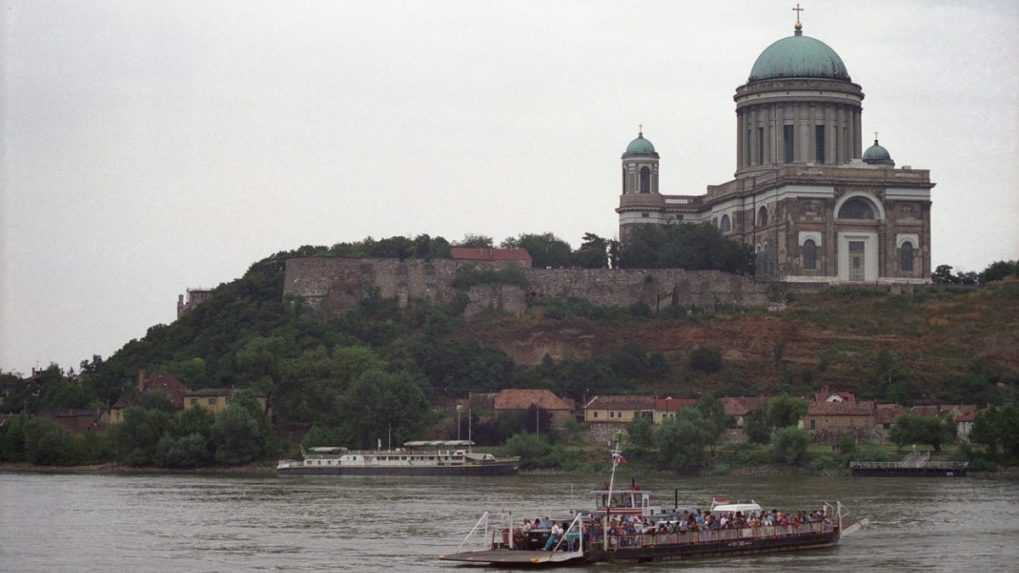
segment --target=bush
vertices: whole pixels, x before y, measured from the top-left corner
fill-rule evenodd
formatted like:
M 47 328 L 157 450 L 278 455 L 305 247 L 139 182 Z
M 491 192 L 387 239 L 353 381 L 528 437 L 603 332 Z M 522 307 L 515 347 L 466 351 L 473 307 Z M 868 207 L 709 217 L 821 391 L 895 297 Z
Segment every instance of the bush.
M 170 468 L 192 468 L 205 465 L 211 460 L 208 441 L 205 436 L 198 433 L 194 433 L 175 440 L 170 434 L 164 434 L 157 445 L 155 460 L 159 466 Z
M 213 439 L 216 449 L 215 457 L 218 462 L 231 465 L 250 463 L 265 453 L 266 445 L 266 437 L 262 432 L 258 420 L 242 405 L 235 400 L 223 411 L 217 414 L 213 429 Z
M 508 455 L 520 457 L 520 467 L 523 469 L 532 469 L 540 467 L 545 467 L 546 461 L 546 456 L 551 452 L 551 446 L 546 440 L 533 434 L 523 433 L 519 433 L 514 435 L 505 442 L 504 450 Z
M 474 286 L 485 284 L 501 284 L 514 285 L 525 289 L 528 284 L 527 278 L 522 269 L 516 266 L 509 266 L 502 268 L 480 267 L 476 265 L 468 264 L 457 269 L 453 282 L 453 288 L 460 290 L 468 290 Z
M 691 370 L 707 373 L 715 373 L 722 369 L 722 358 L 719 349 L 708 347 L 698 347 L 691 352 L 689 359 L 689 366 Z
M 775 433 L 772 439 L 772 452 L 774 460 L 779 463 L 783 463 L 791 465 L 797 465 L 801 463 L 806 459 L 807 449 L 810 439 L 806 431 L 790 426 L 779 430 Z

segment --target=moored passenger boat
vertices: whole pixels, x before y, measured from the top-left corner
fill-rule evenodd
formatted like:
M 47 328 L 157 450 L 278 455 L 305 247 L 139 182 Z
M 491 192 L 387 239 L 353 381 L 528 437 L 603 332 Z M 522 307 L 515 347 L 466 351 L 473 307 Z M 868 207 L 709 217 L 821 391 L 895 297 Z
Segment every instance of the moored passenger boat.
M 520 458 L 497 458 L 489 453 L 476 453 L 471 450 L 474 443 L 466 440 L 446 441 L 415 441 L 405 442 L 402 448 L 370 450 L 352 450 L 342 447 L 320 447 L 302 450 L 304 457 L 300 460 L 280 460 L 277 465 L 278 475 L 410 475 L 414 476 L 437 475 L 509 475 L 517 472 Z

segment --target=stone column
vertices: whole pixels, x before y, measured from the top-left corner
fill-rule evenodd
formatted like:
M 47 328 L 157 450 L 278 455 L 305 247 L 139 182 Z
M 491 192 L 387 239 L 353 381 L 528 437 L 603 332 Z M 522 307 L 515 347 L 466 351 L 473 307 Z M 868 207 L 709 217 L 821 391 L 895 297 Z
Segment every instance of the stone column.
M 853 146 L 853 157 L 856 158 L 862 157 L 862 141 L 861 120 L 862 110 L 856 110 L 854 114 L 854 128 L 855 132 Z
M 745 164 L 744 159 L 743 131 L 744 115 L 743 111 L 737 111 L 737 135 L 736 139 L 737 151 L 737 171 L 743 169 Z

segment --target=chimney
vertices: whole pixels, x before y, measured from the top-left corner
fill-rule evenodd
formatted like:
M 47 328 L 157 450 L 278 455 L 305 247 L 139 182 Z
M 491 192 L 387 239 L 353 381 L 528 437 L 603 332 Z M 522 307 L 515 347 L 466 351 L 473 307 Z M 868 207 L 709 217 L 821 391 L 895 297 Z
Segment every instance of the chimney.
M 184 295 L 179 293 L 177 304 L 177 318 L 181 317 L 184 311 L 185 304 L 184 303 Z
M 137 388 L 138 392 L 142 392 L 144 389 L 145 373 L 145 369 L 139 369 L 137 375 Z

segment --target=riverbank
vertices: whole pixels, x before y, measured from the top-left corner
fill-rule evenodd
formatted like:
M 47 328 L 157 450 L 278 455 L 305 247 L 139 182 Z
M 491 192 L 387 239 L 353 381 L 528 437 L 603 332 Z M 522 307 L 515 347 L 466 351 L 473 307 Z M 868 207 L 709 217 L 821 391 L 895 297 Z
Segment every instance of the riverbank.
M 275 463 L 249 464 L 237 466 L 211 466 L 185 469 L 175 468 L 166 468 L 151 466 L 131 466 L 114 463 L 72 466 L 48 466 L 25 463 L 0 463 L 0 473 L 66 474 L 99 475 L 207 475 L 229 477 L 272 477 L 276 475 Z

